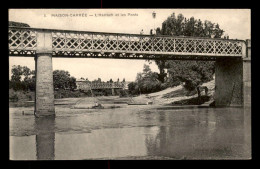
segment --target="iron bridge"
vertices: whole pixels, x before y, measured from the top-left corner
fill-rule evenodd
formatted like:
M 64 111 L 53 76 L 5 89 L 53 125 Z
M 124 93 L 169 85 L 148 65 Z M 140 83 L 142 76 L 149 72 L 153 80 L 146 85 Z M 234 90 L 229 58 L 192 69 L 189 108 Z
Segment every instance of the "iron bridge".
M 77 89 L 85 90 L 102 89 L 124 89 L 126 87 L 126 83 L 120 82 L 92 82 L 91 83 L 82 81 L 75 82 L 77 83 Z
M 211 38 L 191 37 L 160 36 L 132 34 L 112 33 L 97 32 L 79 31 L 63 30 L 45 29 L 31 28 L 9 27 L 9 56 L 26 56 L 33 57 L 36 55 L 37 45 L 37 32 L 46 32 L 51 34 L 52 38 L 52 56 L 55 57 L 99 58 L 128 59 L 172 59 L 205 60 L 214 60 L 219 57 L 240 58 L 244 55 L 243 46 L 246 42 L 242 40 L 216 39 Z

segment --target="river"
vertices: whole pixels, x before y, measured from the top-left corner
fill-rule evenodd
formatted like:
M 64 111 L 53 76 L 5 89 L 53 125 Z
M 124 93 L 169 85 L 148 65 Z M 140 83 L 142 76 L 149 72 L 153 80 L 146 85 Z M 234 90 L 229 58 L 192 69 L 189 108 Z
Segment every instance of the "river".
M 33 114 L 33 107 L 22 107 L 10 108 L 10 160 L 71 160 L 96 159 L 178 159 L 251 159 L 251 108 L 196 108 L 170 109 L 158 108 L 151 105 L 141 105 L 123 106 L 122 108 L 110 109 L 73 109 L 68 105 L 55 106 L 56 112 L 56 118 L 35 118 Z

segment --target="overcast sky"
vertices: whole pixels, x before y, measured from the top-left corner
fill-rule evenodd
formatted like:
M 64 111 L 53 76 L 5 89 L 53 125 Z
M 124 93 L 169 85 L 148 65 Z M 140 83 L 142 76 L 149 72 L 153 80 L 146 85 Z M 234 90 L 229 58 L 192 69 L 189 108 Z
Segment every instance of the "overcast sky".
M 13 21 L 26 23 L 35 28 L 63 29 L 76 30 L 103 32 L 130 33 L 139 34 L 142 28 L 145 34 L 149 34 L 150 29 L 157 27 L 161 27 L 163 21 L 175 11 L 176 16 L 181 13 L 187 18 L 194 17 L 195 19 L 208 20 L 214 23 L 218 23 L 225 32 L 224 34 L 228 34 L 231 39 L 251 39 L 251 14 L 249 9 L 47 9 L 9 9 L 9 21 Z M 149 64 L 143 60 L 126 60 L 122 59 L 118 60 L 113 59 L 69 58 L 53 58 L 53 70 L 68 70 L 72 76 L 78 78 L 83 77 L 92 80 L 97 79 L 99 76 L 102 80 L 106 81 L 110 79 L 117 80 L 117 78 L 123 79 L 124 78 L 128 81 L 134 81 L 137 73 L 142 71 L 144 63 Z M 19 65 L 26 66 L 33 70 L 35 69 L 35 66 L 33 57 L 9 57 L 9 73 L 13 65 Z M 154 63 L 150 66 L 152 70 L 158 72 L 157 66 Z M 152 12 L 156 11 L 156 19 L 152 19 Z M 108 14 L 111 16 L 99 16 L 99 14 Z M 82 14 L 85 16 L 74 16 L 77 14 Z M 115 15 L 119 13 L 119 17 Z

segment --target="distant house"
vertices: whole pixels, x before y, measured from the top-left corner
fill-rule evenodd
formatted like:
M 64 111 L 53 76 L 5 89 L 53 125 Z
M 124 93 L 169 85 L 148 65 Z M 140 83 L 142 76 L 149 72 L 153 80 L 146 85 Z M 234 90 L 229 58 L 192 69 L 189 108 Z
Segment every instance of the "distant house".
M 90 86 L 90 82 L 88 82 L 84 80 L 80 80 L 82 79 L 76 81 L 76 86 L 77 86 L 76 90 L 82 90 L 87 91 L 91 89 Z

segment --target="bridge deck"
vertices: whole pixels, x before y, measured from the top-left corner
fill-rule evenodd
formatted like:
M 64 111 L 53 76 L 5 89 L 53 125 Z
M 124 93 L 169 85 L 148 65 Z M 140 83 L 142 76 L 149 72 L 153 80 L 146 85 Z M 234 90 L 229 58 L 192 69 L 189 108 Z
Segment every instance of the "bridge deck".
M 9 56 L 34 56 L 37 49 L 37 32 L 49 32 L 52 36 L 52 51 L 53 57 L 81 57 L 104 58 L 144 59 L 163 59 L 161 58 L 170 59 L 213 59 L 217 57 L 242 57 L 243 53 L 242 47 L 246 43 L 241 40 L 216 39 L 208 38 L 182 37 L 164 36 L 154 36 L 148 35 L 128 34 L 93 32 L 47 29 L 27 28 L 9 27 Z

